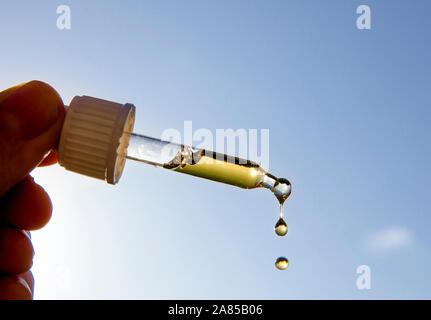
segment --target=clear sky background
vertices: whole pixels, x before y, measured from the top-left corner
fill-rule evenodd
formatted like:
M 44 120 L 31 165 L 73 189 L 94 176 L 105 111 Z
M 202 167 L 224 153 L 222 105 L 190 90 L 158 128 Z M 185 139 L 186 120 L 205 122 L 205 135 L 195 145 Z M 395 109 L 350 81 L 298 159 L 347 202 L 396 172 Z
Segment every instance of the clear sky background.
M 248 191 L 128 161 L 120 183 L 115 186 L 66 171 L 58 166 L 34 170 L 34 177 L 50 194 L 54 207 L 52 219 L 46 228 L 32 233 L 36 252 L 34 260 L 35 298 L 76 299 L 110 298 L 151 299 L 321 299 L 431 298 L 429 268 L 431 261 L 430 153 L 431 37 L 431 1 L 319 0 L 309 1 L 0 1 L 0 89 L 31 79 L 43 80 L 55 87 L 67 105 L 73 96 L 85 94 L 120 102 L 133 102 L 137 108 L 135 131 L 157 137 L 168 127 L 182 131 L 184 121 L 193 120 L 193 129 L 270 129 L 270 172 L 292 181 L 293 193 L 284 206 L 290 233 L 284 238 L 276 238 L 273 229 L 278 213 L 277 201 L 264 189 Z M 73 24 L 70 30 L 57 30 L 57 5 L 70 5 Z M 358 30 L 356 8 L 363 4 L 371 6 L 372 30 Z M 371 290 L 358 290 L 356 268 L 367 264 L 371 270 Z M 278 271 L 273 264 L 279 255 L 288 257 L 292 265 L 285 271 Z

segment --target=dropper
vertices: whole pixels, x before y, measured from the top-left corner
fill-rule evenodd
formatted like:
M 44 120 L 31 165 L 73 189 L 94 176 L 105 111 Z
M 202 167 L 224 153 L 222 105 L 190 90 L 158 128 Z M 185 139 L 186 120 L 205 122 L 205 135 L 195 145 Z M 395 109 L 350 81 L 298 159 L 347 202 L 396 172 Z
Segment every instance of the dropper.
M 255 162 L 203 149 L 197 149 L 190 146 L 169 142 L 143 135 L 133 133 L 135 114 L 135 106 L 129 103 L 121 104 L 87 96 L 76 96 L 72 100 L 67 110 L 58 148 L 58 154 L 59 164 L 69 170 L 106 181 L 111 184 L 116 184 L 120 179 L 126 159 L 133 160 L 163 168 L 248 189 L 263 187 L 271 190 L 282 206 L 291 192 L 291 183 L 286 179 L 278 178 L 268 173 Z

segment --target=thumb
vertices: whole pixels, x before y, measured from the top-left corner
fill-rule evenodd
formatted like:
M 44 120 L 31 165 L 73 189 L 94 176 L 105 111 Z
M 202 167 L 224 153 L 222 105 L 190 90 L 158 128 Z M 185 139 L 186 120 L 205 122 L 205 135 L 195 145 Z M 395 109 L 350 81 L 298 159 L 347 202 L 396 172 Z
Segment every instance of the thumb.
M 31 81 L 8 89 L 0 93 L 0 196 L 6 192 L 14 185 L 25 177 L 42 160 L 46 153 L 54 147 L 58 140 L 60 134 L 65 112 L 63 103 L 57 92 L 47 84 L 39 81 Z

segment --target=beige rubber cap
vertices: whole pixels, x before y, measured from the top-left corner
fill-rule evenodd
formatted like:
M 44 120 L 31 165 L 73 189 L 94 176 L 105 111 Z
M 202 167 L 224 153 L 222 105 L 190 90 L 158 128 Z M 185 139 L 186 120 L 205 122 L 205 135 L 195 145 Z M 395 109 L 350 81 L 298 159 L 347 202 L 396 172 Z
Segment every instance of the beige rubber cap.
M 72 171 L 92 177 L 104 180 L 111 184 L 116 184 L 120 178 L 124 167 L 130 135 L 133 129 L 135 114 L 135 107 L 131 104 L 121 104 L 87 96 L 76 96 L 72 100 L 67 110 L 65 119 L 62 130 L 58 148 L 58 160 L 59 164 L 68 170 Z

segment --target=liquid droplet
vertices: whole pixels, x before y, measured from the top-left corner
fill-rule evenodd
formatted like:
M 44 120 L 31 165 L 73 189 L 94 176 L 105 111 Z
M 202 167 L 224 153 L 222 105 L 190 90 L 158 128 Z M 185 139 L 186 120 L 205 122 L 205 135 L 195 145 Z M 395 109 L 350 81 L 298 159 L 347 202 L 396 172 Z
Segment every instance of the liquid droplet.
M 275 227 L 275 233 L 279 236 L 281 237 L 286 235 L 288 232 L 288 227 L 285 221 L 281 218 L 280 218 L 276 224 Z
M 273 192 L 278 201 L 279 201 L 280 205 L 283 205 L 286 199 L 290 196 L 292 187 L 291 186 L 290 182 L 286 179 L 282 178 L 278 178 L 280 179 L 277 179 L 275 184 L 273 188 Z
M 289 181 L 289 180 L 282 178 L 278 178 L 268 173 L 266 173 L 262 178 L 262 179 L 259 185 L 260 187 L 264 187 L 270 190 L 274 195 L 277 199 L 281 206 L 282 205 L 283 205 L 285 201 L 290 195 L 292 191 L 292 187 Z
M 287 258 L 283 257 L 279 257 L 276 261 L 275 264 L 276 268 L 280 270 L 286 270 L 289 266 L 289 262 Z

